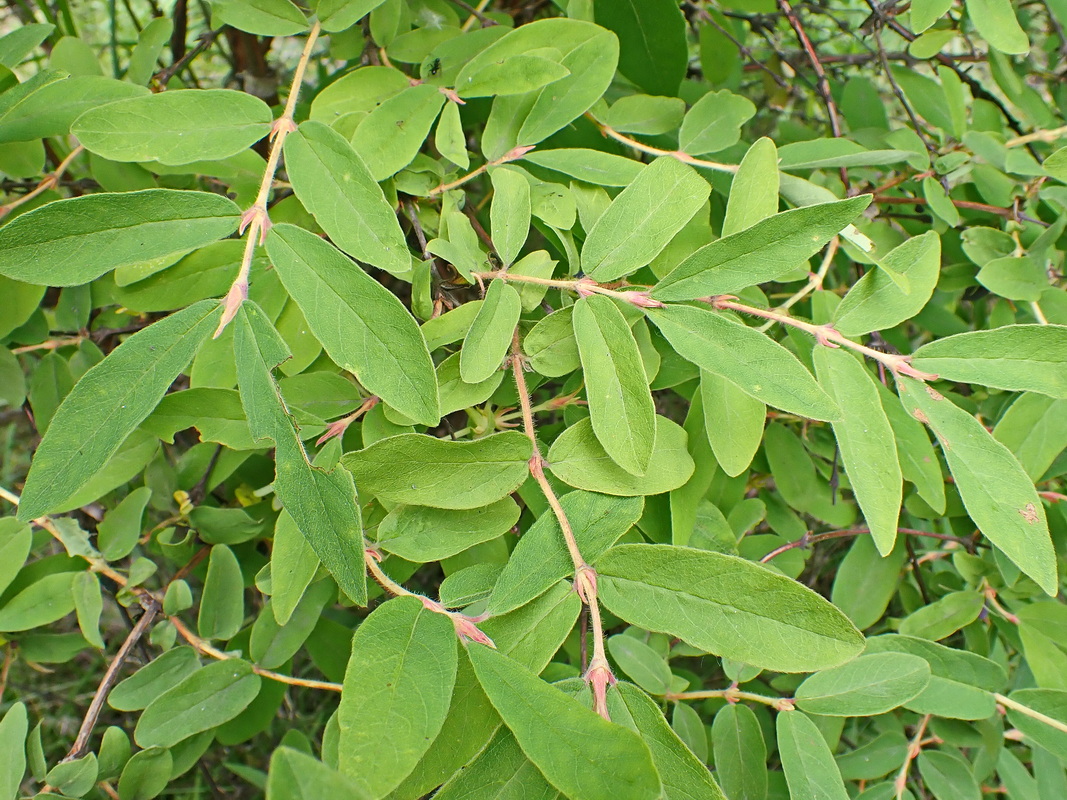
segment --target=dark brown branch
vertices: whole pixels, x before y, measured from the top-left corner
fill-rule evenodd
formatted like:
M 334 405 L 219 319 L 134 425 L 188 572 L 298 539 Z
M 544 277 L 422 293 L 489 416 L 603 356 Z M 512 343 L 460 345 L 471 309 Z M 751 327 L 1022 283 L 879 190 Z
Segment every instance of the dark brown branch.
M 117 682 L 119 675 L 131 652 L 148 629 L 160 611 L 160 606 L 152 595 L 142 594 L 139 598 L 144 608 L 144 612 L 119 649 L 101 681 L 94 695 L 71 750 L 64 758 L 63 762 L 75 760 L 88 752 L 91 735 L 110 691 Z
M 170 66 L 156 73 L 153 78 L 153 82 L 163 87 L 176 75 L 190 65 L 192 61 L 212 45 L 224 29 L 220 28 L 202 33 L 196 45 L 181 58 Z
M 831 539 L 851 537 L 870 534 L 870 530 L 865 528 L 839 530 L 802 537 L 779 547 L 766 554 L 761 558 L 759 563 L 765 563 L 790 550 L 798 548 L 806 548 L 814 544 Z M 933 538 L 938 540 L 956 542 L 971 551 L 980 544 L 970 539 L 955 536 L 907 528 L 897 528 L 898 534 Z

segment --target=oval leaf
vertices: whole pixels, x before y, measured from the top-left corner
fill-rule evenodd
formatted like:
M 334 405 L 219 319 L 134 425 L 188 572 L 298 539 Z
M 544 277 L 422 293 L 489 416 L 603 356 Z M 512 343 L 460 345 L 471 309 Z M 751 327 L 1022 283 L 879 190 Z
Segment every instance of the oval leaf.
M 170 747 L 198 733 L 212 729 L 234 718 L 248 706 L 260 691 L 261 678 L 253 672 L 252 665 L 242 659 L 226 659 L 208 665 L 191 674 L 175 686 L 152 701 L 141 715 L 134 733 L 134 739 L 141 748 Z
M 810 373 L 792 353 L 766 335 L 713 311 L 678 305 L 645 310 L 647 314 L 679 354 L 704 370 L 722 376 L 753 397 L 771 406 L 814 419 L 831 420 L 838 418 L 841 412 L 834 400 L 818 385 Z
M 527 478 L 532 448 L 529 438 L 516 431 L 507 431 L 473 441 L 447 441 L 420 434 L 403 434 L 379 440 L 369 447 L 343 456 L 342 462 L 352 473 L 362 492 L 387 501 L 451 509 L 477 508 L 496 501 L 515 490 Z
M 517 291 L 503 280 L 494 280 L 486 293 L 485 298 L 471 327 L 465 337 L 460 355 L 460 375 L 463 381 L 469 384 L 476 384 L 489 379 L 493 374 L 501 369 L 513 337 L 521 312 L 521 299 Z
M 844 615 L 818 594 L 787 577 L 737 557 L 712 552 L 662 545 L 617 545 L 596 562 L 601 598 L 610 611 L 633 625 L 676 636 L 703 650 L 752 665 L 782 672 L 810 671 L 835 666 L 853 658 L 863 648 L 863 637 Z
M 870 203 L 872 195 L 863 195 L 849 199 L 802 207 L 774 215 L 744 230 L 706 245 L 687 258 L 653 288 L 652 296 L 660 300 L 688 300 L 720 294 L 733 294 L 744 288 L 780 278 L 804 263 L 858 216 Z
M 363 621 L 352 640 L 352 655 L 348 664 L 338 714 L 340 729 L 338 754 L 342 772 L 371 796 L 383 797 L 399 785 L 419 761 L 441 729 L 449 707 L 457 671 L 457 641 L 453 626 L 446 616 L 429 611 L 414 597 L 399 597 L 384 603 Z
M 810 713 L 831 716 L 872 716 L 887 712 L 911 700 L 923 691 L 930 682 L 931 670 L 926 661 L 917 656 L 900 653 L 881 653 L 865 655 L 839 667 L 818 672 L 807 679 L 798 687 L 795 696 L 798 707 Z
M 0 274 L 27 283 L 52 286 L 73 286 L 87 283 L 114 268 L 182 252 L 208 244 L 228 235 L 237 228 L 240 211 L 232 201 L 217 194 L 166 189 L 150 189 L 138 192 L 92 194 L 52 202 L 19 216 L 0 229 Z
M 710 194 L 710 186 L 695 170 L 671 157 L 662 157 L 648 165 L 616 198 L 592 228 L 582 248 L 581 260 L 583 271 L 600 282 L 616 280 L 650 263 L 702 207 Z
M 936 435 L 967 511 L 983 534 L 1050 595 L 1055 595 L 1058 587 L 1056 555 L 1052 544 L 1042 503 L 1033 484 L 1015 457 L 983 427 L 978 420 L 931 388 L 909 378 L 898 377 L 900 400 L 908 412 L 929 426 Z M 996 491 L 990 491 L 989 477 L 996 476 Z
M 407 272 L 411 265 L 411 257 L 396 215 L 360 157 L 342 136 L 320 122 L 307 121 L 286 138 L 284 146 L 285 166 L 297 197 L 337 246 L 357 259 L 396 274 Z
M 401 414 L 421 424 L 436 425 L 440 419 L 437 381 L 426 344 L 415 320 L 392 293 L 322 239 L 296 226 L 283 224 L 273 227 L 268 238 L 268 252 L 286 288 L 300 307 L 310 328 L 331 358 L 340 366 L 353 373 L 364 386 Z
M 643 476 L 648 468 L 656 440 L 656 419 L 655 408 L 638 345 L 625 318 L 613 301 L 601 294 L 580 298 L 574 306 L 573 324 L 584 375 L 591 422 L 599 442 L 614 462 L 632 475 Z
M 59 407 L 37 451 L 28 476 L 19 509 L 19 519 L 32 520 L 61 506 L 65 500 L 86 484 L 120 447 L 130 433 L 147 417 L 216 326 L 222 309 L 216 301 L 205 300 L 170 316 L 134 334 L 84 375 Z
M 511 658 L 484 646 L 472 645 L 467 651 L 481 686 L 527 756 L 556 788 L 568 796 L 594 800 L 616 800 L 620 795 L 637 800 L 657 798 L 660 792 L 660 782 L 648 748 L 632 731 L 607 721 L 579 702 L 546 683 Z
M 260 99 L 245 92 L 223 89 L 183 90 L 179 89 L 120 100 L 86 111 L 73 123 L 72 132 L 89 151 L 108 159 L 121 162 L 156 161 L 165 165 L 180 165 L 198 161 L 213 161 L 236 155 L 269 134 L 272 120 L 270 108 Z

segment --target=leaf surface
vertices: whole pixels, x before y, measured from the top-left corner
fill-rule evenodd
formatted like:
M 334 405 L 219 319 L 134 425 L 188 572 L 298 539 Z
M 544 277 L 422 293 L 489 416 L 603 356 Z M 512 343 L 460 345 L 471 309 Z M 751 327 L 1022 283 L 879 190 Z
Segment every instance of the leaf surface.
M 220 310 L 217 302 L 205 300 L 172 315 L 132 335 L 82 377 L 63 401 L 37 451 L 27 479 L 19 510 L 19 519 L 31 520 L 58 508 L 100 470 L 139 424 L 154 408 L 217 324 Z
M 655 407 L 637 343 L 626 320 L 613 301 L 601 294 L 578 299 L 574 306 L 573 324 L 584 376 L 592 426 L 599 442 L 615 463 L 633 475 L 643 476 L 648 468 L 654 448 L 656 436 L 656 420 Z
M 240 211 L 230 199 L 212 193 L 166 189 L 148 189 L 140 192 L 91 194 L 52 202 L 21 215 L 0 228 L 0 275 L 27 283 L 52 286 L 74 286 L 87 283 L 114 268 L 182 252 L 208 244 L 228 235 L 236 229 Z
M 897 377 L 901 401 L 907 411 L 930 427 L 937 437 L 968 513 L 984 535 L 1050 595 L 1056 594 L 1058 584 L 1056 560 L 1042 503 L 1033 484 L 1013 455 L 972 416 L 932 389 L 911 378 Z
M 611 612 L 639 627 L 674 635 L 701 649 L 748 664 L 783 672 L 812 671 L 842 664 L 862 650 L 863 637 L 842 614 L 825 599 L 787 577 L 737 557 L 706 551 L 662 545 L 631 544 L 615 546 L 596 562 L 601 598 Z
M 338 717 L 340 725 L 339 760 L 342 772 L 372 797 L 381 797 L 393 790 L 410 773 L 440 731 L 448 711 L 457 670 L 457 639 L 449 618 L 426 609 L 415 597 L 399 597 L 382 604 L 357 628 L 345 677 Z
M 268 239 L 268 251 L 286 288 L 299 305 L 310 328 L 332 359 L 340 366 L 353 373 L 365 387 L 403 415 L 421 424 L 436 425 L 440 419 L 437 380 L 426 343 L 416 322 L 394 294 L 326 242 L 296 226 L 281 224 L 273 227 Z

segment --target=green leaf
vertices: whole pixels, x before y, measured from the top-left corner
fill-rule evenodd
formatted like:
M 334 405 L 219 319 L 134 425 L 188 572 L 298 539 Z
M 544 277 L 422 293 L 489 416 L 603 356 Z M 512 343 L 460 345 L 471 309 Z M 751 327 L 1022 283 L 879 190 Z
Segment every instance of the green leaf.
M 777 151 L 774 142 L 766 136 L 751 145 L 741 162 L 732 180 L 722 232 L 723 237 L 740 232 L 777 213 L 779 204 L 779 175 Z
M 737 557 L 712 552 L 662 545 L 617 545 L 596 562 L 601 600 L 612 613 L 639 627 L 674 635 L 701 649 L 748 664 L 783 672 L 812 671 L 842 664 L 862 650 L 863 638 L 842 613 L 825 599 L 787 577 Z
M 529 93 L 495 99 L 482 144 L 483 153 L 490 159 L 502 156 L 515 146 L 535 144 L 563 128 L 586 111 L 602 96 L 614 77 L 618 58 L 618 41 L 614 34 L 592 23 L 576 19 L 556 18 L 539 20 L 515 28 L 472 59 L 464 69 L 472 72 L 513 53 L 525 53 L 542 48 L 553 48 L 562 56 L 559 63 L 571 72 L 569 76 Z
M 1054 727 L 1046 722 L 1011 705 L 1006 704 L 1008 720 L 1030 740 L 1049 751 L 1061 759 L 1067 754 L 1067 735 L 1060 726 Z M 1067 691 L 1031 688 L 1013 691 L 1008 695 L 1009 699 L 1039 714 L 1063 725 L 1067 725 Z
M 944 512 L 946 504 L 944 481 L 941 464 L 924 426 L 904 409 L 890 390 L 879 381 L 875 383 L 884 410 L 892 428 L 896 440 L 898 457 L 904 479 L 914 484 L 920 497 L 939 514 Z
M 502 800 L 556 800 L 562 797 L 527 757 L 508 728 L 500 727 L 492 739 L 478 755 L 455 774 L 434 796 L 435 800 L 470 800 L 493 797 Z
M 72 586 L 75 608 L 80 631 L 85 639 L 93 646 L 100 649 L 105 647 L 99 628 L 103 604 L 100 582 L 95 573 L 86 571 L 77 573 Z
M 544 511 L 520 539 L 498 579 L 486 609 L 494 617 L 520 607 L 542 594 L 561 579 L 573 574 L 574 568 L 555 514 L 550 509 Z M 588 562 L 592 562 L 610 547 L 636 523 L 642 514 L 643 500 L 639 498 L 621 498 L 574 490 L 560 498 L 560 504 L 571 526 L 580 551 Z
M 373 10 L 382 5 L 383 0 L 319 0 L 316 9 L 316 14 L 322 25 L 323 30 L 329 32 L 338 32 L 346 30 Z
M 574 305 L 573 324 L 584 376 L 592 426 L 602 447 L 619 466 L 635 476 L 644 476 L 652 457 L 656 436 L 656 419 L 655 408 L 637 343 L 624 316 L 612 300 L 601 294 L 580 298 Z
M 890 554 L 883 556 L 879 553 L 871 537 L 858 536 L 837 568 L 832 589 L 831 602 L 843 612 L 861 630 L 866 630 L 881 619 L 896 592 L 901 576 L 901 569 L 907 554 L 903 543 L 899 542 Z
M 911 700 L 921 693 L 930 682 L 931 669 L 925 660 L 917 656 L 900 653 L 880 653 L 862 656 L 834 669 L 820 671 L 805 680 L 795 692 L 797 706 L 807 712 L 821 715 L 866 717 L 885 713 Z
M 1030 42 L 1026 33 L 1019 24 L 1010 0 L 964 0 L 968 15 L 980 35 L 995 49 L 1011 55 L 1020 55 L 1028 53 L 1030 49 Z
M 804 264 L 830 240 L 855 219 L 871 202 L 870 194 L 853 198 L 803 207 L 777 214 L 759 222 L 744 230 L 713 242 L 697 250 L 655 286 L 652 292 L 654 298 L 665 301 L 689 300 L 712 295 L 733 294 L 747 287 L 778 279 Z
M 252 665 L 241 659 L 230 658 L 210 664 L 192 673 L 175 686 L 157 697 L 147 706 L 138 721 L 133 737 L 141 748 L 170 747 L 198 733 L 212 729 L 234 718 L 248 706 L 260 691 L 261 678 L 253 672 Z
M 984 535 L 1050 595 L 1055 595 L 1058 586 L 1056 560 L 1042 504 L 1032 483 L 1014 456 L 987 431 L 979 421 L 931 388 L 909 378 L 898 377 L 898 388 L 902 404 L 908 412 L 929 426 L 937 436 L 967 512 Z
M 1067 447 L 1067 400 L 1057 400 L 1035 393 L 1026 393 L 1019 396 L 1001 417 L 993 431 L 994 437 L 1008 448 L 1016 457 L 1032 480 L 1038 481 Z
M 219 303 L 205 300 L 135 333 L 83 376 L 61 405 L 37 451 L 28 476 L 19 509 L 19 519 L 32 520 L 57 508 L 88 482 L 119 448 L 128 436 L 152 410 L 217 324 L 220 311 Z
M 670 157 L 662 157 L 651 163 L 618 195 L 589 232 L 582 249 L 581 260 L 583 270 L 591 277 L 601 282 L 612 281 L 629 274 L 652 261 L 668 243 L 703 206 L 710 193 L 710 186 L 695 170 Z
M 318 570 L 320 562 L 312 547 L 300 532 L 290 513 L 283 510 L 276 521 L 271 551 L 271 607 L 276 622 L 280 625 L 286 624 Z
M 149 800 L 156 797 L 166 789 L 173 767 L 173 757 L 170 750 L 158 746 L 135 753 L 125 765 L 118 782 L 119 796 L 124 800 Z
M 911 23 L 914 33 L 921 33 L 929 28 L 949 11 L 952 6 L 952 0 L 918 0 L 913 3 L 910 11 Z
M 820 420 L 832 420 L 840 417 L 841 412 L 834 400 L 818 385 L 810 373 L 793 354 L 769 337 L 718 312 L 683 305 L 672 305 L 661 308 L 646 309 L 646 313 L 680 355 L 705 370 L 725 378 L 756 399 L 785 411 Z
M 533 91 L 567 77 L 570 73 L 568 69 L 550 58 L 546 58 L 536 54 L 511 53 L 493 62 L 482 64 L 473 71 L 464 67 L 456 81 L 456 90 L 460 97 L 467 98 L 522 94 Z
M 244 620 L 244 582 L 239 561 L 226 545 L 215 545 L 211 550 L 197 620 L 199 633 L 203 638 L 227 640 L 236 635 Z
M 326 798 L 352 798 L 356 800 L 369 800 L 372 796 L 354 782 L 307 754 L 283 745 L 272 752 L 266 786 L 266 800 L 322 800 Z
M 613 719 L 623 717 L 623 724 L 630 725 L 640 735 L 650 751 L 661 781 L 665 800 L 727 800 L 705 766 L 687 747 L 667 723 L 659 707 L 643 692 L 635 686 L 623 682 L 608 691 L 608 707 Z M 620 636 L 613 639 L 629 639 L 633 637 Z
M 901 621 L 899 628 L 900 634 L 937 641 L 944 639 L 976 620 L 984 608 L 984 596 L 977 591 L 966 590 L 948 593 L 934 602 L 919 608 Z
M 492 240 L 504 267 L 510 266 L 517 258 L 528 236 L 531 218 L 530 183 L 520 171 L 506 167 L 498 167 L 489 172 L 493 188 L 493 197 L 490 209 L 490 217 Z
M 444 106 L 437 123 L 434 138 L 434 145 L 441 154 L 450 161 L 466 171 L 470 165 L 470 158 L 468 152 L 458 104 L 454 102 L 449 102 Z
M 766 405 L 742 390 L 735 384 L 720 375 L 702 370 L 700 376 L 700 388 L 705 431 L 718 464 L 726 474 L 735 477 L 747 470 L 762 440 L 766 415 Z
M 1035 302 L 1041 299 L 1042 293 L 1049 288 L 1049 279 L 1044 266 L 1035 259 L 1025 255 L 1003 257 L 990 260 L 980 269 L 976 278 L 980 284 L 995 294 L 1008 299 L 1029 302 Z
M 69 761 L 62 761 L 51 769 L 46 776 L 46 782 L 65 796 L 74 797 L 80 797 L 88 793 L 97 782 L 98 766 L 96 755 L 90 752 L 83 756 Z
M 595 435 L 590 420 L 584 419 L 571 426 L 556 439 L 548 452 L 548 466 L 556 477 L 573 487 L 589 491 L 621 496 L 649 495 L 672 491 L 683 485 L 693 473 L 695 465 L 686 448 L 687 436 L 682 428 L 667 418 L 657 415 L 655 445 L 645 477 L 635 477 L 618 466 L 604 450 Z
M 413 769 L 442 728 L 449 706 L 457 670 L 457 640 L 449 618 L 428 610 L 414 597 L 399 597 L 384 603 L 362 622 L 354 637 L 338 714 L 340 726 L 339 760 L 342 772 L 372 797 L 381 797 L 393 790 Z
M 300 307 L 309 326 L 331 358 L 340 366 L 353 373 L 364 386 L 401 414 L 422 424 L 436 425 L 440 418 L 437 382 L 427 346 L 415 320 L 392 293 L 330 245 L 307 231 L 292 225 L 281 224 L 273 227 L 268 238 L 268 252 L 286 288 Z
M 0 143 L 28 141 L 44 137 L 69 135 L 74 121 L 85 111 L 119 100 L 145 96 L 150 93 L 146 87 L 97 75 L 82 75 L 68 77 L 41 87 L 5 113 L 0 120 Z
M 702 154 L 719 152 L 734 145 L 740 140 L 741 126 L 755 115 L 757 109 L 749 99 L 724 89 L 719 91 L 707 93 L 694 104 L 684 118 L 679 133 L 680 149 L 687 154 L 697 156 Z
M 73 286 L 86 283 L 117 267 L 182 252 L 211 243 L 232 233 L 238 225 L 239 209 L 231 200 L 216 194 L 166 189 L 150 189 L 138 192 L 91 194 L 52 202 L 21 215 L 0 228 L 0 274 L 23 282 L 55 286 Z
M 712 726 L 712 749 L 715 759 L 716 775 L 727 796 L 733 800 L 758 800 L 767 796 L 768 776 L 766 764 L 767 752 L 762 730 L 755 714 L 747 705 L 730 703 L 717 711 Z
M 519 519 L 520 509 L 510 497 L 504 497 L 491 504 L 473 510 L 449 510 L 402 504 L 392 509 L 378 525 L 378 546 L 384 550 L 406 560 L 421 563 L 442 560 L 480 543 L 499 537 L 512 528 Z
M 273 439 L 276 445 L 275 493 L 321 561 L 351 600 L 360 605 L 367 601 L 366 576 L 363 558 L 363 539 L 360 507 L 351 476 L 340 467 L 328 472 L 311 465 L 271 371 L 289 355 L 286 347 L 255 303 L 244 303 L 237 316 L 234 344 L 241 398 L 253 437 Z
M 834 325 L 843 334 L 850 337 L 893 327 L 915 316 L 929 301 L 940 275 L 941 247 L 937 232 L 928 231 L 921 235 L 910 239 L 892 250 L 879 260 L 887 269 L 871 269 L 851 288 L 834 313 Z M 904 292 L 888 273 L 904 276 L 910 287 L 910 292 Z
M 676 130 L 680 125 L 685 112 L 685 103 L 680 98 L 637 94 L 623 96 L 614 102 L 610 108 L 603 116 L 603 121 L 618 132 L 651 135 L 660 135 Z
M 818 798 L 822 800 L 849 800 L 839 769 L 821 732 L 812 720 L 799 710 L 778 713 L 776 722 L 778 749 L 791 798 Z
M 26 770 L 26 742 L 28 723 L 26 707 L 22 702 L 15 702 L 6 712 L 0 724 L 0 797 L 12 798 L 17 796 Z
M 638 638 L 623 633 L 612 636 L 607 640 L 608 650 L 612 659 L 625 674 L 643 689 L 653 695 L 662 696 L 670 692 L 672 677 L 670 666 L 660 653 Z
M 264 36 L 290 36 L 307 30 L 308 22 L 303 13 L 289 0 L 228 0 L 213 5 L 213 25 L 225 24 L 246 32 Z
M 32 533 L 29 525 L 12 517 L 0 518 L 0 593 L 4 592 L 21 570 L 29 553 L 32 542 Z
M 342 136 L 320 122 L 307 121 L 286 138 L 284 146 L 285 165 L 296 196 L 337 246 L 357 259 L 396 274 L 406 273 L 411 267 L 411 257 L 396 215 L 362 159 Z M 339 290 L 344 286 L 342 282 L 334 285 Z
M 489 379 L 494 373 L 500 370 L 511 343 L 521 312 L 521 300 L 517 291 L 503 280 L 492 280 L 483 302 L 464 340 L 460 356 L 460 376 L 465 383 L 476 384 Z
M 373 180 L 382 181 L 410 164 L 424 143 L 437 116 L 445 102 L 445 96 L 432 84 L 420 84 L 407 88 L 378 105 L 360 124 L 351 138 L 352 146 L 370 170 Z
M 593 6 L 597 23 L 613 31 L 619 38 L 619 71 L 650 94 L 672 96 L 678 93 L 680 83 L 685 76 L 687 62 L 686 21 L 676 4 L 668 0 L 623 0 L 612 5 Z
M 850 484 L 880 553 L 886 556 L 893 550 L 902 500 L 902 478 L 893 433 L 872 377 L 858 359 L 844 350 L 817 346 L 814 352 L 816 371 L 822 385 L 828 389 L 842 410 L 840 419 L 833 423 L 833 429 Z
M 179 646 L 165 652 L 142 667 L 129 677 L 119 682 L 108 695 L 108 705 L 119 711 L 136 711 L 144 709 L 157 697 L 175 686 L 200 668 L 197 652 L 189 646 Z
M 638 161 L 598 150 L 578 148 L 565 148 L 540 151 L 536 150 L 523 155 L 523 160 L 567 175 L 588 183 L 601 186 L 621 187 L 630 185 L 645 168 L 644 164 Z
M 925 750 L 918 755 L 917 766 L 926 786 L 937 800 L 981 800 L 983 793 L 968 762 L 961 757 L 952 755 L 947 752 Z
M 996 710 L 992 693 L 1002 688 L 1007 679 L 1004 669 L 997 663 L 973 653 L 954 649 L 922 639 L 892 634 L 867 639 L 866 653 L 893 652 L 909 653 L 925 659 L 931 668 L 930 683 L 926 689 L 905 705 L 908 709 L 921 714 L 931 714 L 950 718 L 975 720 L 988 718 Z
M 613 800 L 621 795 L 636 800 L 659 797 L 660 781 L 647 746 L 630 730 L 605 720 L 573 698 L 550 686 L 511 658 L 484 646 L 470 645 L 468 654 L 481 686 L 527 756 L 550 782 L 564 794 L 594 800 Z
M 152 77 L 157 59 L 159 58 L 165 44 L 169 42 L 173 33 L 174 23 L 165 17 L 157 17 L 150 21 L 139 34 L 137 43 L 132 50 L 126 76 L 126 80 L 139 85 L 147 85 Z
M 88 150 L 110 160 L 124 162 L 156 161 L 165 165 L 179 165 L 193 162 L 219 160 L 238 154 L 268 134 L 272 120 L 270 109 L 262 100 L 248 93 L 224 89 L 179 89 L 120 100 L 88 110 L 74 121 L 71 131 Z
M 921 347 L 913 354 L 913 365 L 918 369 L 935 372 L 944 379 L 964 383 L 974 383 L 1012 391 L 1034 391 L 1058 398 L 1067 398 L 1067 325 L 1036 325 L 1009 325 L 989 330 L 966 332 L 936 340 Z
M 403 434 L 379 440 L 369 447 L 343 456 L 342 462 L 366 494 L 386 501 L 451 509 L 477 508 L 496 501 L 515 490 L 527 478 L 531 453 L 530 439 L 516 431 L 507 431 L 472 441 L 447 441 L 420 434 Z

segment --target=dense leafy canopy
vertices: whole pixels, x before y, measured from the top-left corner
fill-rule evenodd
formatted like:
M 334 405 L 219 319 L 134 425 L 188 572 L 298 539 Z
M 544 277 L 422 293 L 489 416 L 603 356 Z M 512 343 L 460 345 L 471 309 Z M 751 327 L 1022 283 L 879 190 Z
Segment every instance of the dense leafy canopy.
M 542 3 L 442 0 L 216 0 L 208 4 L 18 0 L 0 31 L 0 797 L 121 798 L 228 796 L 274 800 L 514 798 L 717 800 L 1067 798 L 1067 608 L 1060 598 L 1067 541 L 1067 93 L 1062 80 L 1067 6 L 993 0 L 792 4 L 787 0 L 561 0 Z

